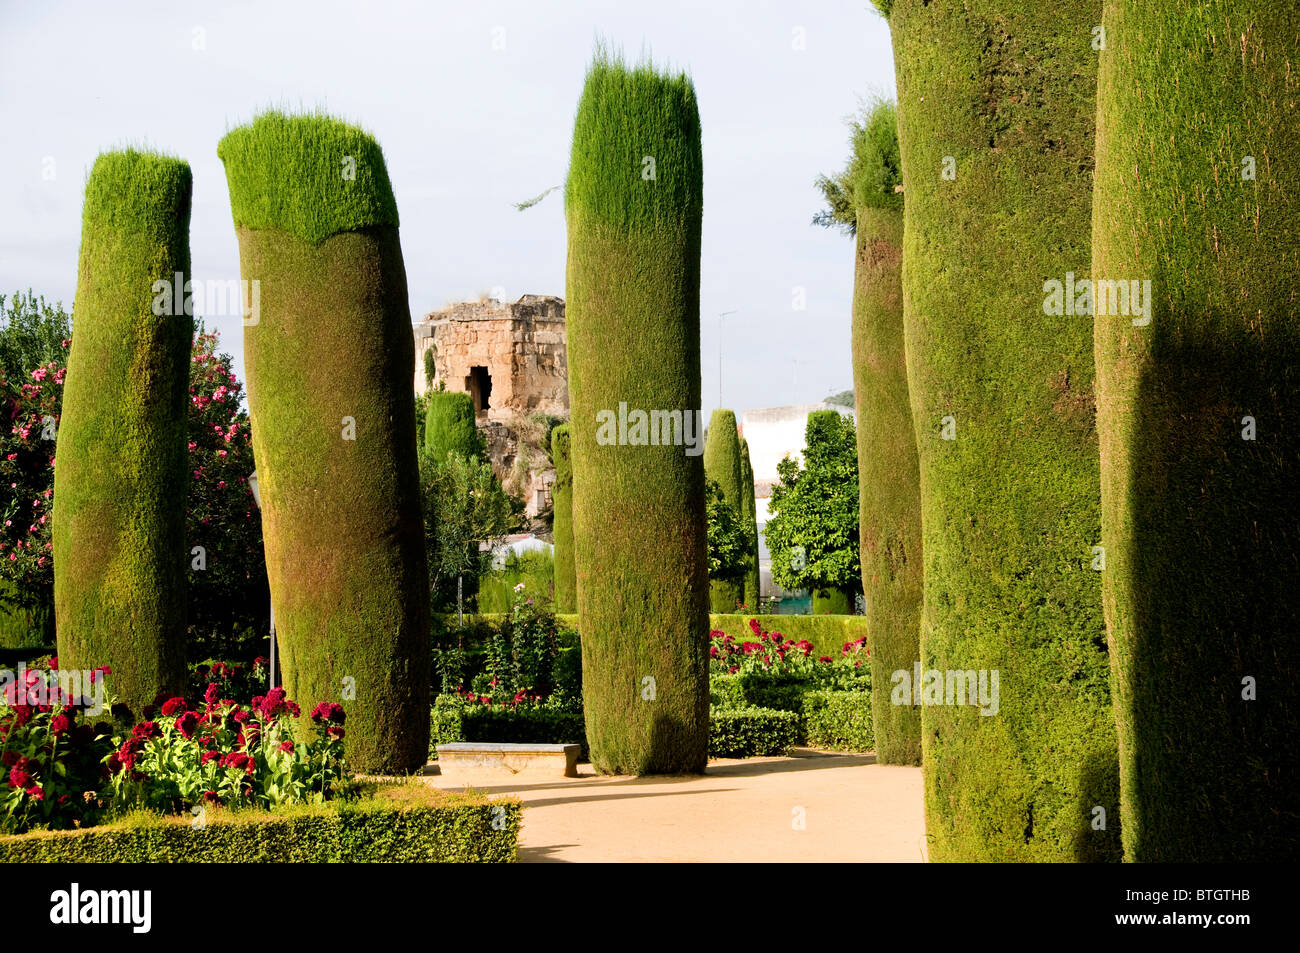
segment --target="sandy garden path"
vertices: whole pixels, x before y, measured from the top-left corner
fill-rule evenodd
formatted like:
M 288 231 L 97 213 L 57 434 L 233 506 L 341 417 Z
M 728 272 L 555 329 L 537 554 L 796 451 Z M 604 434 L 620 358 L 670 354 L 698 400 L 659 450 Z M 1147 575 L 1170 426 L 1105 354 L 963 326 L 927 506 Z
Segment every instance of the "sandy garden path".
M 579 765 L 579 778 L 500 780 L 475 784 L 476 790 L 517 795 L 525 804 L 519 859 L 524 862 L 660 861 L 873 861 L 918 862 L 923 860 L 924 830 L 920 768 L 876 765 L 874 755 L 830 753 L 798 748 L 792 757 L 710 761 L 706 775 L 641 778 L 596 775 L 589 764 Z M 451 780 L 432 773 L 425 781 L 439 787 L 459 789 Z

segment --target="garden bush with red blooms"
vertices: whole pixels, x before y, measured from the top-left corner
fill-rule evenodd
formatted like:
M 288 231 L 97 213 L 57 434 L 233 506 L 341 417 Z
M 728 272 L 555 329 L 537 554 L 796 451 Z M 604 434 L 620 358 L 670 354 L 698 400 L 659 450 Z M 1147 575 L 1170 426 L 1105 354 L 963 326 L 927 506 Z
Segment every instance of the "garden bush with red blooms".
M 199 697 L 204 695 L 210 684 L 217 683 L 222 698 L 248 699 L 262 692 L 269 681 L 269 659 L 259 655 L 250 663 L 225 660 L 212 660 L 190 665 L 188 691 L 191 697 Z
M 232 371 L 232 357 L 218 351 L 219 336 L 199 328 L 193 342 L 189 388 L 188 446 L 191 475 L 187 514 L 187 554 L 193 568 L 194 547 L 202 547 L 202 569 L 194 567 L 189 576 L 190 640 L 192 655 L 251 652 L 269 626 L 269 590 L 266 580 L 261 522 L 247 479 L 254 468 L 248 414 L 241 409 L 242 386 Z M 57 426 L 60 421 L 68 339 L 62 340 L 63 357 L 39 365 L 19 379 L 0 373 L 0 548 L 0 576 L 26 604 L 37 608 L 53 605 L 53 566 L 49 519 L 52 502 Z
M 58 687 L 58 671 L 35 668 L 27 670 L 23 684 L 9 685 L 0 700 L 0 833 L 17 833 L 36 828 L 60 829 L 89 826 L 138 807 L 178 815 L 200 804 L 271 809 L 292 803 L 320 803 L 352 792 L 355 786 L 343 757 L 345 712 L 333 703 L 320 703 L 311 714 L 315 737 L 306 742 L 296 740 L 293 722 L 301 717 L 300 709 L 279 686 L 243 705 L 227 696 L 219 682 L 209 682 L 200 702 L 190 703 L 185 697 L 158 697 L 138 723 L 126 706 L 112 703 L 107 715 L 94 716 L 89 699 L 70 698 Z M 210 668 L 230 677 L 235 668 L 218 662 Z
M 754 640 L 739 640 L 719 630 L 710 632 L 710 670 L 713 675 L 740 675 L 807 680 L 820 688 L 844 690 L 866 690 L 870 683 L 870 670 L 866 662 L 869 656 L 865 638 L 844 644 L 839 659 L 826 656 L 812 657 L 813 645 L 807 640 L 790 640 L 780 633 L 763 630 L 757 619 L 750 619 L 749 624 Z
M 102 792 L 105 782 L 104 762 L 114 748 L 112 715 L 95 714 L 89 700 L 70 697 L 59 685 L 56 670 L 33 668 L 26 670 L 21 683 L 7 684 L 0 701 L 0 833 L 19 833 L 32 828 L 64 829 L 95 824 L 108 806 Z M 103 678 L 108 669 L 97 670 L 94 677 Z
M 345 715 L 341 707 L 328 702 L 317 706 L 311 715 L 316 737 L 307 743 L 295 741 L 294 722 L 302 713 L 279 686 L 245 705 L 222 696 L 220 684 L 213 682 L 208 685 L 201 703 L 191 708 L 184 698 L 159 699 L 158 718 L 135 724 L 129 735 L 115 736 L 116 749 L 107 759 L 113 804 L 122 809 L 141 807 L 166 813 L 183 813 L 200 804 L 271 809 L 294 803 L 321 803 L 350 790 L 351 779 L 342 755 Z

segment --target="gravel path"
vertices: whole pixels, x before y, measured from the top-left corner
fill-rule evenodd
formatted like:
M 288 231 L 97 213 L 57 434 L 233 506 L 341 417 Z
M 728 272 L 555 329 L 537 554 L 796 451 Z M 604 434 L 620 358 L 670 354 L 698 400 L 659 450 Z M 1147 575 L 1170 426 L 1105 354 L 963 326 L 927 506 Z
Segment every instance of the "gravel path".
M 589 764 L 579 765 L 580 778 L 515 782 L 507 779 L 474 785 L 478 791 L 515 794 L 525 802 L 519 857 L 522 862 L 677 861 L 691 862 L 822 861 L 922 862 L 925 845 L 920 768 L 876 765 L 874 755 L 829 753 L 798 749 L 792 757 L 710 761 L 706 775 L 641 778 L 595 775 Z M 434 773 L 426 782 L 450 789 L 457 787 Z

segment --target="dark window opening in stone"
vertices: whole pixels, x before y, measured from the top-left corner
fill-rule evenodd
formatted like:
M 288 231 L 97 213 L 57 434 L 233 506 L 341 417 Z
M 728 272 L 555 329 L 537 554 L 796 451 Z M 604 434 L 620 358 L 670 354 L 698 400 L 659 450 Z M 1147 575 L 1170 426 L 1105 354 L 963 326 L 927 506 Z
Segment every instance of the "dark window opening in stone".
M 485 413 L 490 407 L 490 396 L 492 387 L 491 378 L 487 368 L 483 366 L 471 366 L 470 375 L 466 379 L 467 389 L 472 398 L 476 414 Z

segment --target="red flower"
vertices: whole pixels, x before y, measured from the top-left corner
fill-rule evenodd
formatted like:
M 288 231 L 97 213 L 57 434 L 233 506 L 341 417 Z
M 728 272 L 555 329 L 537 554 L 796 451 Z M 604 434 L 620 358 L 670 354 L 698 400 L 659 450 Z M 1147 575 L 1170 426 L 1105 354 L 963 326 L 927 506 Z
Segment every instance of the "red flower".
M 285 753 L 292 753 L 294 750 L 294 744 L 290 741 L 287 740 L 280 743 L 279 750 Z
M 203 751 L 200 756 L 200 764 L 204 766 L 220 756 L 218 752 L 212 751 Z
M 178 718 L 175 723 L 177 729 L 183 737 L 188 739 L 192 737 L 195 730 L 198 724 L 198 714 L 192 711 L 187 711 Z
M 70 719 L 64 714 L 59 714 L 54 717 L 51 722 L 51 732 L 56 735 L 61 734 L 66 731 L 71 727 Z
M 27 789 L 35 782 L 33 776 L 21 768 L 16 766 L 9 772 L 9 782 L 10 786 Z
M 44 800 L 44 790 L 38 785 L 33 785 L 26 789 L 26 793 L 35 800 L 39 801 Z
M 162 732 L 160 727 L 152 720 L 139 723 L 133 728 L 132 737 L 136 739 L 146 740 L 160 737 Z
M 833 661 L 831 657 L 827 656 L 822 656 L 819 658 L 819 662 L 826 663 L 830 663 Z

